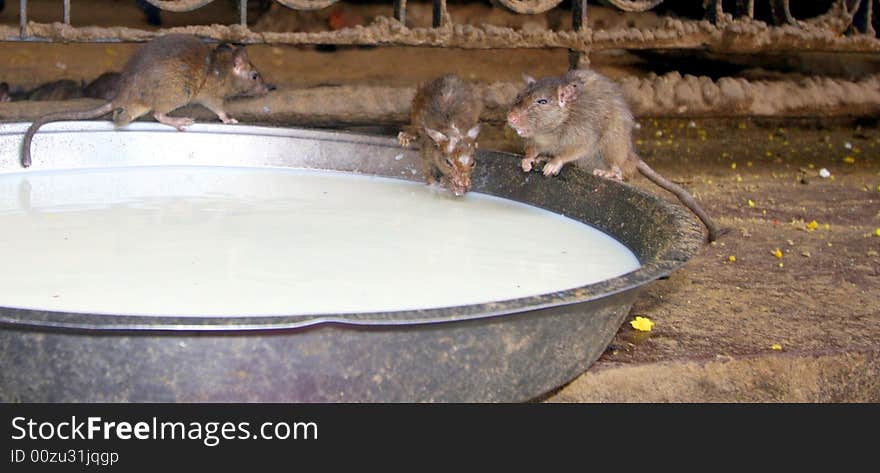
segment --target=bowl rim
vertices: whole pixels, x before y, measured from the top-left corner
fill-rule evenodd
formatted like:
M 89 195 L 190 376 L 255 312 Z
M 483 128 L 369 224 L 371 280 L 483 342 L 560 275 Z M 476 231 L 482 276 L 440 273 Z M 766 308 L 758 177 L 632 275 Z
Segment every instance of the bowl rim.
M 658 211 L 668 216 L 675 227 L 676 239 L 658 251 L 656 256 L 635 270 L 617 277 L 586 285 L 544 294 L 493 302 L 413 310 L 352 313 L 250 316 L 168 316 L 95 314 L 6 307 L 0 306 L 0 325 L 58 330 L 145 332 L 232 331 L 258 331 L 296 329 L 324 324 L 338 324 L 356 326 L 404 326 L 455 322 L 504 316 L 595 301 L 638 288 L 652 281 L 666 276 L 686 263 L 705 244 L 702 229 L 687 209 L 627 184 L 608 180 L 607 185 L 621 192 L 632 193 L 651 202 Z M 360 145 L 399 148 L 395 139 L 381 136 L 293 127 L 207 124 L 199 123 L 188 128 L 186 133 L 243 134 L 343 142 Z M 45 125 L 37 136 L 50 133 L 141 132 L 178 133 L 172 128 L 153 122 L 136 122 L 116 131 L 111 122 L 95 121 L 55 122 Z M 73 169 L 84 170 L 89 168 L 64 166 L 9 169 L 0 165 L 0 175 L 23 172 Z M 22 135 L 30 123 L 2 123 L 0 127 L 0 135 Z M 480 149 L 480 155 L 513 158 L 515 154 Z M 482 192 L 540 208 L 538 204 L 478 190 Z M 244 163 L 242 167 L 270 169 L 277 166 Z M 93 169 L 104 169 L 128 165 L 120 164 L 111 166 L 89 167 Z M 565 215 L 579 222 L 595 226 L 576 217 Z M 572 169 L 588 178 L 593 177 L 578 169 Z M 601 230 L 620 241 L 612 231 Z M 298 169 L 334 170 L 316 167 Z M 211 167 L 210 162 L 197 165 Z

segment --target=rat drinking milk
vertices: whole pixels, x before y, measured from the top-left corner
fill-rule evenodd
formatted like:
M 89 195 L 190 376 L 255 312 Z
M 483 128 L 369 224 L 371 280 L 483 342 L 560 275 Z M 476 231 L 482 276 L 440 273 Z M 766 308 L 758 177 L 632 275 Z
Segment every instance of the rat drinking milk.
M 418 139 L 425 178 L 428 185 L 438 180 L 456 195 L 460 196 L 469 191 L 471 185 L 470 176 L 476 164 L 475 153 L 477 146 L 476 139 L 480 131 L 479 119 L 483 106 L 483 101 L 473 86 L 454 75 L 448 74 L 421 85 L 414 96 L 411 111 L 411 123 L 407 130 L 398 135 L 399 144 L 406 147 L 413 141 Z

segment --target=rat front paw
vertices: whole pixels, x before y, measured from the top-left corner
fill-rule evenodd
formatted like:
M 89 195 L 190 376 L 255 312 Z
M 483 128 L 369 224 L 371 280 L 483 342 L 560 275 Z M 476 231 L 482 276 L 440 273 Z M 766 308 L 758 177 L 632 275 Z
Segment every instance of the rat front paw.
M 236 119 L 229 117 L 226 118 L 221 121 L 225 124 L 236 124 L 240 122 Z
M 415 140 L 415 136 L 406 132 L 401 131 L 397 136 L 398 143 L 401 147 L 408 148 L 410 144 Z
M 529 172 L 532 170 L 535 159 L 533 158 L 525 158 L 521 160 L 521 166 L 523 171 L 525 172 Z
M 545 164 L 542 170 L 545 177 L 546 176 L 554 176 L 558 175 L 564 165 L 564 163 L 558 160 L 554 159 L 549 162 Z

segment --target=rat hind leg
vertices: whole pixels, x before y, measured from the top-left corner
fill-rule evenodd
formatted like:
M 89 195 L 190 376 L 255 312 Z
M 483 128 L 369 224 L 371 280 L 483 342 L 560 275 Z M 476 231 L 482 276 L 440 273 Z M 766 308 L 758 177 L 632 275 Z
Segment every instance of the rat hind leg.
M 633 157 L 634 155 L 631 144 L 627 139 L 614 139 L 622 135 L 618 133 L 609 133 L 600 145 L 600 153 L 603 161 L 597 161 L 597 166 L 593 171 L 594 175 L 618 181 L 622 181 L 631 177 L 636 171 L 635 167 L 636 163 Z M 605 165 L 600 167 L 601 163 Z
M 196 122 L 192 117 L 171 117 L 167 115 L 170 112 L 187 104 L 188 102 L 181 103 L 177 101 L 168 100 L 157 103 L 153 108 L 153 117 L 159 122 L 173 127 L 180 131 L 184 131 L 184 128 Z
M 194 119 L 187 117 L 170 117 L 163 113 L 154 112 L 153 117 L 159 122 L 171 126 L 175 128 L 179 131 L 184 131 L 185 127 L 191 125 L 195 122 Z

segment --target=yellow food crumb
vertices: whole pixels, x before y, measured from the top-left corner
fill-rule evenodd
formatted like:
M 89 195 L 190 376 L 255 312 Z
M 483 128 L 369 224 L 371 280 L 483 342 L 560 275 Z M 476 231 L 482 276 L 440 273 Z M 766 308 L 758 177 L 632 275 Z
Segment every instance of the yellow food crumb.
M 648 318 L 639 316 L 636 316 L 630 323 L 631 326 L 638 331 L 647 332 L 651 331 L 655 323 Z
M 731 255 L 729 256 L 728 257 L 728 261 L 731 262 L 736 262 L 736 257 L 735 255 Z
M 781 258 L 783 257 L 783 253 L 780 248 L 776 248 L 775 250 L 771 252 L 776 258 Z
M 736 182 L 742 182 L 743 178 L 739 175 L 737 175 L 736 178 Z
M 752 167 L 753 165 L 754 164 L 750 161 L 749 161 L 746 163 L 747 167 Z
M 830 224 L 827 223 L 823 225 L 823 228 L 826 230 L 830 230 Z
M 814 164 L 810 163 L 809 165 L 808 163 L 808 168 L 810 169 L 814 169 L 815 165 L 814 167 Z
M 806 224 L 806 228 L 810 230 L 816 230 L 819 226 L 818 222 L 814 220 Z
M 783 349 L 782 348 L 781 344 L 775 343 L 777 344 L 772 344 L 770 348 L 773 350 L 779 351 Z
M 874 233 L 876 237 L 877 236 L 880 237 L 880 228 L 877 228 Z
M 843 158 L 843 162 L 849 164 L 854 164 L 855 162 L 855 158 L 851 156 L 847 156 Z
M 755 202 L 753 200 L 749 199 L 748 199 L 747 203 L 749 207 L 755 207 Z
M 737 165 L 736 163 L 732 163 L 731 165 L 731 169 L 736 169 Z

